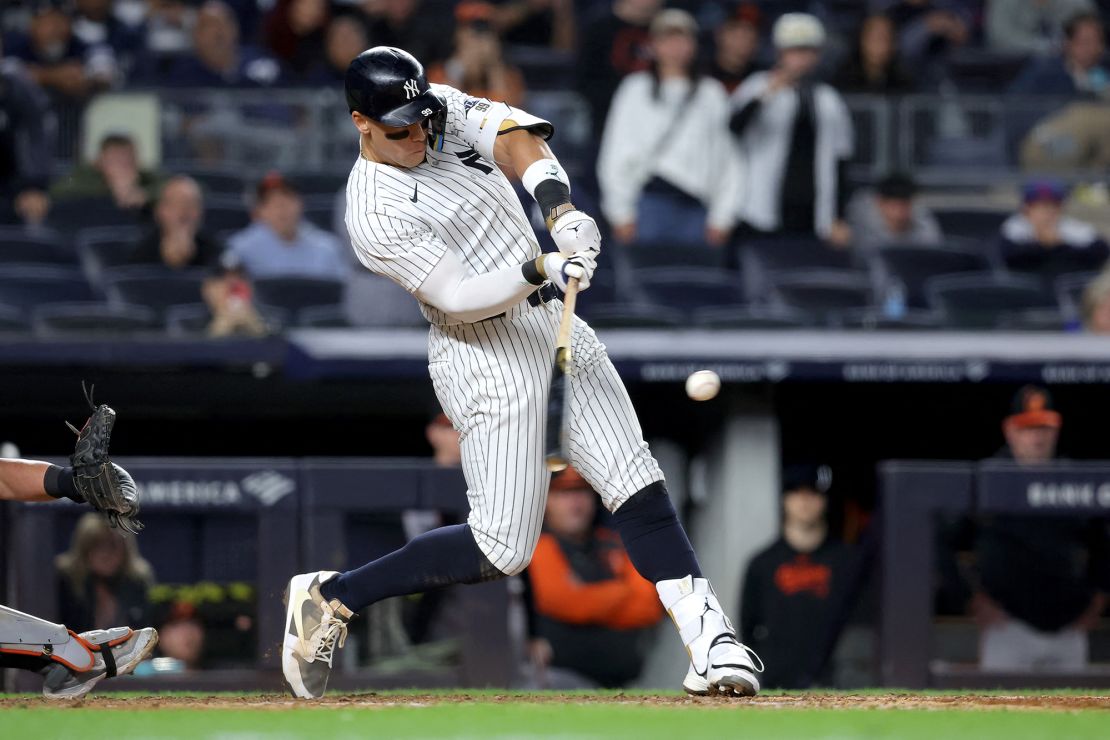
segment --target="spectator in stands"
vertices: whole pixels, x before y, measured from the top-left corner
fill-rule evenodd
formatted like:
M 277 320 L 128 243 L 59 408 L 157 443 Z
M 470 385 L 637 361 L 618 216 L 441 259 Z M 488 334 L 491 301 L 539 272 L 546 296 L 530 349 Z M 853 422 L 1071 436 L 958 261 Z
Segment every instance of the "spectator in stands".
M 193 35 L 193 53 L 175 61 L 164 79 L 151 81 L 158 84 L 185 87 L 264 87 L 282 82 L 282 68 L 277 60 L 252 47 L 240 43 L 238 21 L 229 6 L 220 0 L 207 0 L 197 11 Z
M 1020 212 L 1009 217 L 1001 227 L 1000 246 L 1002 257 L 1010 270 L 1035 273 L 1049 277 L 1067 272 L 1100 269 L 1110 254 L 1110 249 L 1093 226 L 1062 214 L 1068 192 L 1064 183 L 1048 179 L 1038 179 L 1027 182 L 1023 189 L 1023 205 Z
M 73 34 L 88 47 L 106 45 L 122 60 L 131 56 L 139 49 L 141 42 L 137 28 L 133 25 L 125 22 L 114 12 L 114 0 L 74 0 Z
M 584 25 L 585 29 L 577 58 L 577 89 L 585 98 L 590 107 L 595 132 L 599 137 L 606 122 L 610 102 L 622 78 L 628 74 L 647 70 L 650 65 L 650 56 L 648 27 L 661 5 L 663 0 L 613 0 L 611 7 L 587 19 Z
M 324 55 L 325 39 L 330 18 L 330 8 L 327 0 L 279 0 L 266 17 L 263 30 L 267 49 L 296 75 L 302 75 Z
M 239 275 L 222 273 L 223 244 L 203 229 L 203 196 L 198 183 L 188 176 L 180 175 L 169 179 L 162 189 L 154 209 L 154 227 L 137 244 L 130 260 L 133 264 L 161 265 L 172 270 L 201 269 L 209 273 L 204 282 L 198 299 L 203 298 L 211 314 L 208 333 L 213 336 L 227 336 L 235 334 L 258 336 L 266 333 L 266 327 L 250 300 L 250 287 Z
M 602 208 L 617 241 L 627 244 L 633 241 L 724 244 L 732 228 L 740 168 L 727 130 L 728 102 L 723 87 L 714 79 L 696 74 L 697 26 L 692 16 L 679 9 L 661 11 L 651 24 L 653 60 L 650 71 L 630 74 L 621 82 L 610 109 L 600 147 L 597 170 L 602 196 Z
M 103 516 L 97 513 L 86 513 L 77 521 L 68 551 L 56 557 L 56 567 L 60 578 L 59 599 L 59 616 L 65 624 L 76 631 L 107 628 L 120 624 L 144 624 L 150 622 L 149 589 L 155 583 L 151 566 L 140 556 L 135 538 L 111 527 Z
M 440 467 L 457 467 L 461 465 L 461 450 L 459 433 L 453 426 L 445 413 L 439 412 L 428 424 L 426 428 L 426 438 L 433 451 L 433 462 Z
M 1083 293 L 1082 300 L 1083 327 L 1089 332 L 1097 334 L 1110 334 L 1110 271 L 1105 270 L 1087 286 Z
M 174 270 L 189 268 L 218 269 L 223 248 L 222 244 L 202 229 L 203 215 L 203 200 L 200 185 L 189 176 L 180 175 L 169 179 L 162 188 L 154 209 L 154 225 L 150 232 L 138 242 L 129 262 L 136 264 L 160 264 Z
M 30 77 L 43 88 L 64 98 L 78 99 L 109 85 L 116 79 L 117 67 L 113 50 L 106 44 L 88 45 L 73 33 L 72 21 L 62 0 L 36 0 L 32 6 L 32 17 L 27 34 L 14 34 L 5 42 L 6 54 L 22 60 Z
M 848 219 L 854 238 L 854 245 L 862 251 L 872 251 L 885 246 L 936 246 L 942 242 L 942 234 L 938 221 L 929 209 L 915 201 L 917 186 L 913 179 L 903 173 L 892 173 L 879 181 L 874 189 L 856 192 L 848 206 Z
M 336 237 L 303 219 L 303 200 L 295 187 L 277 172 L 268 174 L 258 185 L 251 225 L 230 237 L 223 261 L 226 268 L 243 272 L 252 279 L 291 276 L 344 279 L 347 273 L 347 268 L 340 253 L 340 243 Z
M 328 25 L 325 38 L 324 54 L 305 74 L 302 79 L 311 84 L 325 86 L 340 85 L 343 80 L 350 62 L 370 45 L 364 24 L 356 17 L 350 14 L 344 14 L 335 16 Z
M 192 32 L 196 19 L 196 10 L 188 0 L 148 0 L 144 28 L 144 47 L 155 55 L 164 55 L 184 53 L 192 48 Z
M 760 655 L 767 667 L 760 680 L 766 688 L 805 688 L 822 679 L 818 672 L 837 621 L 844 616 L 845 599 L 853 565 L 853 551 L 830 535 L 827 521 L 828 491 L 831 484 L 831 472 L 827 466 L 799 465 L 786 467 L 783 472 L 782 531 L 780 538 L 750 561 L 744 577 L 740 607 L 742 641 Z
M 456 24 L 454 53 L 444 62 L 432 65 L 427 72 L 429 81 L 451 85 L 475 97 L 482 97 L 516 106 L 524 105 L 525 83 L 520 70 L 506 62 L 503 56 L 500 40 L 491 22 L 495 8 L 489 3 L 468 1 L 459 4 L 455 9 Z
M 171 608 L 169 616 L 158 628 L 159 640 L 158 651 L 161 656 L 181 661 L 184 670 L 195 670 L 200 668 L 205 646 L 206 631 L 194 605 L 184 602 L 175 602 Z
M 445 59 L 450 52 L 451 36 L 448 30 L 451 26 L 451 20 L 443 3 L 438 3 L 427 0 L 373 0 L 361 3 L 369 23 L 369 36 L 375 45 L 385 45 L 403 48 L 426 65 Z
M 638 574 L 616 534 L 595 524 L 597 495 L 586 481 L 571 467 L 553 478 L 547 500 L 543 530 L 527 573 L 535 616 L 533 627 L 536 637 L 531 647 L 532 658 L 544 668 L 548 666 L 579 675 L 578 685 L 624 686 L 637 677 L 643 667 L 647 630 L 664 616 L 653 585 Z
M 54 122 L 46 95 L 23 71 L 18 65 L 0 61 L 0 223 L 42 224 L 51 204 L 47 192 L 52 163 L 51 152 L 53 142 Z
M 147 207 L 161 183 L 162 177 L 157 171 L 140 169 L 135 142 L 127 132 L 108 133 L 101 141 L 97 157 L 94 162 L 76 167 L 70 174 L 56 182 L 50 192 L 56 200 L 85 200 L 108 199 L 120 210 L 137 212 Z
M 985 31 L 987 45 L 993 50 L 1012 53 L 1046 55 L 1056 52 L 1060 46 L 1064 35 L 1064 26 L 1072 18 L 1082 13 L 1095 11 L 1094 3 L 1089 0 L 988 0 L 986 4 Z
M 905 94 L 913 91 L 914 83 L 898 56 L 894 26 L 889 16 L 882 14 L 873 14 L 866 18 L 860 28 L 856 44 L 851 56 L 841 66 L 834 78 L 833 85 L 843 93 L 890 95 Z
M 1085 13 L 1074 17 L 1064 25 L 1065 40 L 1062 53 L 1048 58 L 1032 60 L 1011 86 L 1012 93 L 1076 97 L 1095 97 L 1104 98 L 1110 95 L 1110 71 L 1101 63 L 1104 52 L 1104 28 L 1100 17 L 1094 13 Z
M 898 47 L 904 59 L 914 69 L 926 68 L 924 73 L 935 76 L 943 72 L 938 67 L 952 49 L 966 45 L 971 37 L 973 20 L 978 9 L 974 0 L 884 0 L 877 9 L 884 10 L 894 23 L 899 37 Z
M 1106 605 L 1110 584 L 1110 548 L 1104 523 L 1096 519 L 997 514 L 979 522 L 975 537 L 978 582 L 970 606 L 980 628 L 980 667 L 986 670 L 1012 672 L 1083 671 L 1088 663 L 1088 632 L 1095 626 Z M 1056 457 L 1056 445 L 1062 420 L 1046 388 L 1026 385 L 1015 396 L 1011 413 L 1002 424 L 1007 446 L 995 457 L 1012 460 L 1019 466 L 1049 465 Z M 1012 495 L 1025 503 L 1025 485 L 1014 486 Z
M 739 142 L 745 160 L 740 216 L 748 233 L 816 235 L 838 247 L 848 247 L 852 234 L 842 215 L 848 197 L 845 169 L 853 150 L 853 128 L 845 103 L 835 89 L 813 78 L 825 40 L 824 28 L 814 16 L 800 13 L 789 13 L 780 17 L 773 28 L 773 39 L 779 55 L 774 69 L 750 76 L 733 94 L 730 127 Z
M 523 45 L 547 47 L 568 52 L 575 50 L 576 32 L 575 9 L 574 0 L 495 0 L 495 11 L 492 25 L 506 43 Z
M 723 84 L 727 93 L 731 94 L 747 77 L 763 68 L 758 60 L 760 45 L 760 32 L 759 27 L 760 15 L 758 7 L 752 3 L 742 3 L 717 26 L 714 32 L 714 49 L 709 74 Z

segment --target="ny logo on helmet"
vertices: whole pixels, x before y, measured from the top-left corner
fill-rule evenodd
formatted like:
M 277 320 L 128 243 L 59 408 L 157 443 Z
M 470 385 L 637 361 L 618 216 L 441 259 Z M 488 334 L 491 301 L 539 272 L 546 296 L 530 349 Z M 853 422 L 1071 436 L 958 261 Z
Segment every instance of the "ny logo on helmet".
M 404 88 L 406 95 L 406 99 L 411 99 L 419 95 L 418 83 L 416 79 L 411 79 L 404 84 Z

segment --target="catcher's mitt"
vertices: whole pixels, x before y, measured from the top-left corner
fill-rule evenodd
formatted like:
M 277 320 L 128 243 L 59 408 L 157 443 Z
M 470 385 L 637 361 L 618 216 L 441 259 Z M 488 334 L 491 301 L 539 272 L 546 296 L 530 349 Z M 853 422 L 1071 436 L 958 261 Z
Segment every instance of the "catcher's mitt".
M 122 468 L 111 462 L 109 455 L 110 436 L 116 419 L 116 412 L 107 405 L 95 405 L 92 398 L 92 388 L 84 389 L 86 398 L 93 412 L 80 431 L 67 422 L 67 426 L 78 436 L 75 451 L 71 458 L 74 483 L 87 502 L 106 517 L 111 525 L 135 534 L 144 527 L 137 518 L 140 507 L 136 486 L 130 475 Z

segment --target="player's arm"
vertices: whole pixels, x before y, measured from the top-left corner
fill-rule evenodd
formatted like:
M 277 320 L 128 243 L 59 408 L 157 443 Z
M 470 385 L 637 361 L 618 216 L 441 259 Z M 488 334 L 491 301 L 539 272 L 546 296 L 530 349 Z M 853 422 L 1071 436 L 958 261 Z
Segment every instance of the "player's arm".
M 587 254 L 594 258 L 600 251 L 600 233 L 594 219 L 575 208 L 571 200 L 570 181 L 546 142 L 554 134 L 554 127 L 548 122 L 507 104 L 471 99 L 472 104 L 466 111 L 462 129 L 463 139 L 471 143 L 482 156 L 499 164 L 511 167 L 520 178 L 525 188 L 536 201 L 556 245 L 564 256 Z
M 51 501 L 57 498 L 68 497 L 83 501 L 73 482 L 72 469 L 62 468 L 44 462 L 28 460 L 2 458 L 0 462 L 0 500 L 33 502 L 42 501 Z
M 448 249 L 414 294 L 420 300 L 466 322 L 480 321 L 503 313 L 524 299 L 549 279 L 562 290 L 566 289 L 568 278 L 579 278 L 580 285 L 588 287 L 595 263 L 581 256 L 568 259 L 557 253 L 546 253 L 523 264 L 476 275 L 469 274 L 457 256 Z

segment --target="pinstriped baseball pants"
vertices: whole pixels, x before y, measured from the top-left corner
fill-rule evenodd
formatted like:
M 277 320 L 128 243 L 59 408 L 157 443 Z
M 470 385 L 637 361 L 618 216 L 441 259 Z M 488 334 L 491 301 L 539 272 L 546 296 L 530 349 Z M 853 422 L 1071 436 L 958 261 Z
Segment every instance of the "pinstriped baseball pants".
M 509 576 L 525 569 L 540 536 L 550 475 L 544 464 L 544 432 L 553 358 L 562 303 L 554 301 L 532 308 L 524 301 L 502 317 L 471 324 L 431 327 L 429 335 L 429 370 L 440 405 L 460 434 L 463 467 L 471 510 L 468 522 L 479 547 L 494 566 Z M 571 463 L 600 496 L 607 509 L 614 511 L 636 492 L 664 477 L 647 444 L 625 387 L 592 329 L 576 316 L 572 339 L 572 360 L 568 375 L 571 400 L 568 409 L 568 451 Z

